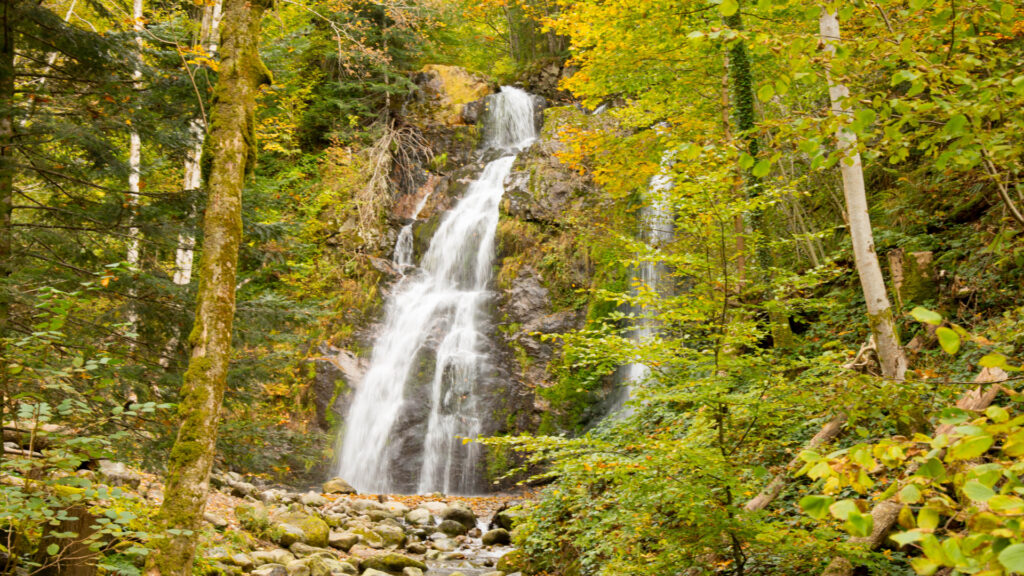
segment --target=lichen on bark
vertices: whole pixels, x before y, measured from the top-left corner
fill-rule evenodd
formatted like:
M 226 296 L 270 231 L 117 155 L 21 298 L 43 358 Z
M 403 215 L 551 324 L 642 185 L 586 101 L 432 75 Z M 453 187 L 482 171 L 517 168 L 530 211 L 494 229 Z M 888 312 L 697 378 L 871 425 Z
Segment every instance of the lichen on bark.
M 204 220 L 204 245 L 199 268 L 200 276 L 195 326 L 189 338 L 192 353 L 182 386 L 182 399 L 178 413 L 182 423 L 168 462 L 164 500 L 156 519 L 162 533 L 158 534 L 146 566 L 146 574 L 190 574 L 197 536 L 205 506 L 214 455 L 218 421 L 227 378 L 235 303 L 238 251 L 242 235 L 241 206 L 244 181 L 255 160 L 254 114 L 256 99 L 261 85 L 270 81 L 269 73 L 259 57 L 258 44 L 261 16 L 270 3 L 265 0 L 225 0 L 221 34 L 222 40 L 220 72 L 211 107 L 209 135 L 204 153 L 207 157 L 209 198 Z

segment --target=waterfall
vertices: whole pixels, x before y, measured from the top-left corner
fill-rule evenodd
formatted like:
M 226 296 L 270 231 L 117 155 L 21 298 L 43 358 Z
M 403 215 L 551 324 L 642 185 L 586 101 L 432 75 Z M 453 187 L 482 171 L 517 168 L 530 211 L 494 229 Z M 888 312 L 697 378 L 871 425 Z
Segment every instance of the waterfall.
M 416 485 L 419 492 L 469 493 L 478 483 L 479 446 L 463 443 L 458 437 L 471 438 L 478 434 L 484 417 L 477 395 L 486 384 L 487 358 L 482 348 L 486 338 L 482 332 L 483 306 L 490 297 L 489 288 L 500 200 L 517 152 L 529 146 L 536 137 L 533 97 L 520 90 L 504 86 L 500 93 L 488 97 L 484 147 L 504 154 L 488 164 L 455 206 L 444 215 L 418 268 L 413 267 L 411 225 L 399 235 L 394 257 L 400 269 L 409 270 L 386 304 L 385 320 L 375 342 L 368 371 L 354 394 L 340 453 L 339 474 L 361 492 L 392 492 L 398 484 L 392 473 L 401 460 L 423 456 L 414 485 L 404 478 L 401 486 Z M 418 443 L 418 455 L 396 449 L 404 412 L 427 409 L 425 432 L 413 439 Z M 423 399 L 409 398 L 411 391 L 419 386 L 427 386 Z
M 659 249 L 667 247 L 674 240 L 673 217 L 669 201 L 666 196 L 673 184 L 670 173 L 674 155 L 666 150 L 661 159 L 659 174 L 651 178 L 640 214 L 640 237 L 650 248 Z M 666 295 L 671 292 L 671 287 L 666 278 L 666 267 L 662 262 L 646 257 L 639 262 L 637 279 L 641 285 L 661 295 Z M 634 385 L 641 383 L 648 378 L 651 372 L 649 366 L 640 362 L 634 362 L 623 367 L 622 376 L 624 385 L 614 403 L 613 410 L 618 410 L 631 398 Z M 657 336 L 658 323 L 643 306 L 635 306 L 634 311 L 639 316 L 630 335 L 631 339 L 639 343 Z

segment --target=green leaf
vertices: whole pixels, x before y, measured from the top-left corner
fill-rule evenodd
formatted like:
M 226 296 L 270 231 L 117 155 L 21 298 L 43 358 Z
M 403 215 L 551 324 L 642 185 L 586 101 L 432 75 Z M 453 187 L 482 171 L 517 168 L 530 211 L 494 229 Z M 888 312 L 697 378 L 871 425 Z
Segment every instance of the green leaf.
M 46 554 L 49 556 L 54 556 L 59 553 L 60 549 L 59 545 L 55 543 L 48 545 L 46 549 Z
M 751 173 L 754 177 L 758 178 L 762 178 L 768 175 L 770 171 L 771 167 L 770 161 L 766 160 L 760 160 L 754 167 Z
M 943 481 L 946 475 L 944 465 L 936 458 L 931 458 L 918 469 L 917 475 L 926 478 Z
M 956 114 L 948 120 L 944 127 L 944 132 L 951 137 L 959 137 L 965 133 L 965 128 L 968 124 L 968 120 L 966 116 L 962 114 Z
M 899 493 L 899 500 L 904 503 L 909 504 L 913 504 L 919 502 L 922 495 L 920 490 L 916 484 L 907 484 Z
M 994 495 L 988 502 L 989 507 L 994 511 L 999 512 L 1006 512 L 1019 513 L 1020 509 L 1024 509 L 1024 500 L 1016 496 L 1002 495 Z
M 975 435 L 965 437 L 950 449 L 948 459 L 952 461 L 959 460 L 968 460 L 979 457 L 990 449 L 994 442 L 994 438 L 989 435 Z
M 829 506 L 834 502 L 832 498 L 825 496 L 808 495 L 802 498 L 799 502 L 800 508 L 809 516 L 814 519 L 819 520 L 825 517 L 828 512 Z
M 973 480 L 965 483 L 963 490 L 964 494 L 974 501 L 982 502 L 986 502 L 996 494 L 992 489 L 977 481 Z
M 938 526 L 940 518 L 939 512 L 934 508 L 928 507 L 926 506 L 919 511 L 917 520 L 918 528 L 925 530 L 933 530 Z
M 1024 572 L 1024 544 L 1013 544 L 1005 548 L 999 553 L 998 558 L 999 562 L 1010 572 Z
M 993 422 L 1002 423 L 1009 420 L 1009 413 L 1003 407 L 994 405 L 986 409 L 985 413 Z
M 938 326 L 942 323 L 943 318 L 940 314 L 919 306 L 910 311 L 911 316 L 920 322 Z
M 891 539 L 902 546 L 921 540 L 924 534 L 918 530 L 916 529 L 898 533 L 891 536 Z
M 949 328 L 945 327 L 939 327 L 936 331 L 939 343 L 943 350 L 948 354 L 954 354 L 959 350 L 961 342 L 960 336 L 956 332 Z
M 850 499 L 844 499 L 830 506 L 829 510 L 834 517 L 841 520 L 847 520 L 850 514 L 859 511 L 854 501 Z
M 848 516 L 846 526 L 848 530 L 853 536 L 860 537 L 867 537 L 871 535 L 873 528 L 873 517 L 869 514 L 864 514 L 859 511 L 851 511 Z
M 724 16 L 731 16 L 735 14 L 739 9 L 739 5 L 737 0 L 722 0 L 722 1 L 719 7 L 720 13 Z
M 739 165 L 742 169 L 747 170 L 753 167 L 755 163 L 755 159 L 749 154 L 744 152 L 740 154 L 739 161 Z
M 774 88 L 771 84 L 767 83 L 759 87 L 757 94 L 759 101 L 766 102 L 774 96 L 775 92 Z
M 1003 354 L 993 353 L 983 356 L 979 361 L 979 366 L 986 368 L 990 368 L 997 367 L 1002 368 L 1006 366 L 1007 360 Z

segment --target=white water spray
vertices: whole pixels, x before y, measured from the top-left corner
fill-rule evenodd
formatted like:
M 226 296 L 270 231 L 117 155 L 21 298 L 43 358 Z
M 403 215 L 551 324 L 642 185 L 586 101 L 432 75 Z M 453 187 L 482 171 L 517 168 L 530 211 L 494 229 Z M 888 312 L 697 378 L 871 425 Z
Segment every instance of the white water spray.
M 536 139 L 533 98 L 522 90 L 506 87 L 488 100 L 489 112 L 486 128 L 486 146 L 507 154 L 489 163 L 454 208 L 444 216 L 418 269 L 413 270 L 412 229 L 400 233 L 394 261 L 407 275 L 386 305 L 386 320 L 375 342 L 369 370 L 356 391 L 346 422 L 346 431 L 340 454 L 339 474 L 361 492 L 388 492 L 394 490 L 393 468 L 397 458 L 416 458 L 411 454 L 398 454 L 392 441 L 408 391 L 425 358 L 433 367 L 429 391 L 429 414 L 422 446 L 422 463 L 417 484 L 419 492 L 467 493 L 473 491 L 478 481 L 479 446 L 462 443 L 458 437 L 473 438 L 480 432 L 483 417 L 478 396 L 485 381 L 487 359 L 481 348 L 486 337 L 481 332 L 482 306 L 488 299 L 500 199 L 517 153 Z

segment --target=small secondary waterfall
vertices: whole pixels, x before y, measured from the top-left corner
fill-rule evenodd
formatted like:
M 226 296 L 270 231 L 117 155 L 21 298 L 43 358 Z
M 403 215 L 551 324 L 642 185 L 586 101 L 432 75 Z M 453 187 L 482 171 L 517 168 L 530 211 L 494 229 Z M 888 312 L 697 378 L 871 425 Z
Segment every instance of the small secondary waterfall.
M 418 268 L 413 269 L 412 225 L 401 230 L 395 251 L 395 263 L 407 274 L 386 305 L 385 321 L 375 343 L 368 371 L 358 387 L 347 418 L 345 435 L 340 453 L 340 475 L 361 492 L 391 492 L 397 487 L 392 472 L 400 460 L 419 456 L 399 453 L 394 436 L 401 431 L 403 410 L 421 410 L 425 407 L 405 405 L 423 403 L 406 397 L 411 387 L 427 385 L 429 406 L 424 435 L 416 438 L 423 458 L 415 482 L 419 492 L 469 493 L 477 489 L 479 446 L 462 443 L 458 437 L 472 438 L 480 432 L 483 417 L 477 394 L 486 381 L 487 358 L 482 346 L 486 338 L 482 333 L 483 305 L 488 299 L 500 199 L 517 153 L 531 144 L 536 137 L 533 97 L 518 89 L 507 87 L 489 98 L 485 129 L 485 149 L 496 149 L 504 154 L 488 164 L 454 207 L 444 215 Z
M 640 211 L 641 238 L 650 248 L 658 249 L 666 247 L 674 240 L 673 215 L 666 195 L 673 185 L 670 170 L 674 155 L 665 151 L 661 160 L 659 173 L 651 178 L 647 193 L 643 198 L 644 204 Z M 667 270 L 663 263 L 645 257 L 639 264 L 637 281 L 648 289 L 667 296 L 671 289 L 665 277 Z M 614 409 L 618 409 L 632 397 L 632 389 L 634 385 L 643 381 L 650 375 L 651 370 L 646 364 L 635 362 L 624 367 L 622 373 L 624 386 L 615 403 Z M 641 305 L 633 309 L 639 315 L 630 338 L 640 343 L 657 335 L 658 323 Z

